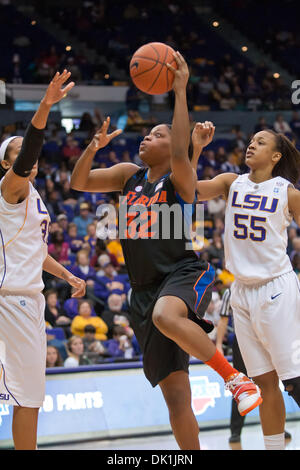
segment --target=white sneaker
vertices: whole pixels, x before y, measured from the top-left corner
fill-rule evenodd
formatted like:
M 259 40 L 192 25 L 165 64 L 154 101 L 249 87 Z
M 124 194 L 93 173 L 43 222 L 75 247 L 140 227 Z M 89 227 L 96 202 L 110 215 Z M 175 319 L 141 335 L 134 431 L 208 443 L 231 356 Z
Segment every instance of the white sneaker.
M 231 392 L 238 405 L 238 410 L 241 416 L 244 416 L 262 403 L 262 399 L 259 387 L 250 379 L 242 373 L 238 373 L 232 374 L 229 378 L 225 383 L 225 388 Z

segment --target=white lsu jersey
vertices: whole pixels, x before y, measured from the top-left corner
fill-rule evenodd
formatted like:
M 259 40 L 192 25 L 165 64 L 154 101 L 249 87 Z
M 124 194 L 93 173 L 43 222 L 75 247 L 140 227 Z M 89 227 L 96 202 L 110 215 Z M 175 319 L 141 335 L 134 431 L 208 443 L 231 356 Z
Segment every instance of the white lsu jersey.
M 42 267 L 48 252 L 48 248 L 47 244 L 50 219 L 48 212 L 37 191 L 30 182 L 30 189 L 28 197 L 20 203 L 16 204 L 11 204 L 5 201 L 1 193 L 1 181 L 0 184 L 0 292 L 5 291 L 12 292 L 16 294 L 25 292 L 29 294 L 34 294 L 42 291 L 44 287 L 42 279 Z
M 289 181 L 281 177 L 276 177 L 258 184 L 249 180 L 248 173 L 237 177 L 231 185 L 227 201 L 225 215 L 225 237 L 224 242 L 226 265 L 226 269 L 232 273 L 237 281 L 251 285 L 260 284 L 293 270 L 287 252 L 287 228 L 293 219 L 288 209 L 288 201 L 287 188 L 292 185 Z

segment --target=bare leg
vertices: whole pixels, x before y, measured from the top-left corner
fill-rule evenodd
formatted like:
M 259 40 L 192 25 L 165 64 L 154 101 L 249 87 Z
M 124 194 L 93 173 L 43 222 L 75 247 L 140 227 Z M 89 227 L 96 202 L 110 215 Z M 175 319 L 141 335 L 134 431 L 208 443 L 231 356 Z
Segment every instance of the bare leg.
M 12 429 L 14 444 L 16 450 L 35 450 L 37 443 L 37 430 L 38 416 L 39 408 L 30 408 L 24 407 L 16 406 L 14 407 Z
M 186 304 L 179 298 L 171 296 L 166 296 L 158 299 L 153 312 L 153 322 L 158 329 L 166 336 L 171 339 L 181 347 L 186 352 L 204 362 L 210 361 L 216 350 L 216 347 L 202 328 L 192 321 L 187 318 L 188 313 Z
M 265 436 L 269 436 L 284 433 L 285 427 L 285 421 L 286 417 L 285 406 L 282 393 L 279 387 L 279 380 L 275 370 L 268 373 L 253 378 L 253 381 L 260 387 L 262 395 L 263 401 L 259 408 L 260 412 L 260 417 L 263 433 Z
M 191 389 L 188 374 L 184 371 L 180 370 L 172 373 L 165 379 L 160 382 L 159 385 L 161 389 L 168 407 L 171 426 L 176 440 L 181 450 L 200 450 L 199 437 L 199 426 L 191 406 Z

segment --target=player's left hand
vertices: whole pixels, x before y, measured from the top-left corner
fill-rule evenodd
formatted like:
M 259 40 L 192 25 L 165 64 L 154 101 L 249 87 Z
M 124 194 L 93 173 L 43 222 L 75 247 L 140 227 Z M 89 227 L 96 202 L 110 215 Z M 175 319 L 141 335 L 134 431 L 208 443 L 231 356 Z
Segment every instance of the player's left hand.
M 64 83 L 70 78 L 72 72 L 69 72 L 65 69 L 62 74 L 57 72 L 50 83 L 47 89 L 44 97 L 42 101 L 44 103 L 48 106 L 52 106 L 54 104 L 60 101 L 67 96 L 67 93 L 74 87 L 75 83 L 71 82 L 63 88 Z
M 74 298 L 79 298 L 84 296 L 86 291 L 86 285 L 85 281 L 75 276 L 71 275 L 68 279 L 67 281 L 71 286 L 75 288 L 75 290 L 73 293 L 71 297 Z
M 208 121 L 203 122 L 205 123 L 197 122 L 193 130 L 192 135 L 192 139 L 193 147 L 196 148 L 203 148 L 207 146 L 212 140 L 214 136 L 215 131 L 215 127 L 212 122 Z
M 174 74 L 173 90 L 176 92 L 186 88 L 189 78 L 189 69 L 187 64 L 184 58 L 180 53 L 181 52 L 176 51 L 173 55 L 178 67 L 177 69 L 172 66 L 168 63 L 167 65 L 168 69 L 172 71 Z

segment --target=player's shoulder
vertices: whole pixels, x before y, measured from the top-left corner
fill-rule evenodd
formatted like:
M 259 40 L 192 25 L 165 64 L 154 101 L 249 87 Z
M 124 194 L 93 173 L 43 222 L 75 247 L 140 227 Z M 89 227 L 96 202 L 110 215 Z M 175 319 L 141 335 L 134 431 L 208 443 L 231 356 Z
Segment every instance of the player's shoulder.
M 224 180 L 230 187 L 232 183 L 237 182 L 245 182 L 248 178 L 248 174 L 241 174 L 233 173 L 227 172 L 229 173 L 224 173 Z
M 139 166 L 133 163 L 130 163 L 124 162 L 118 164 L 122 174 L 123 184 L 123 190 L 125 187 L 131 179 L 133 177 L 139 176 L 142 173 L 146 171 L 146 169 Z

